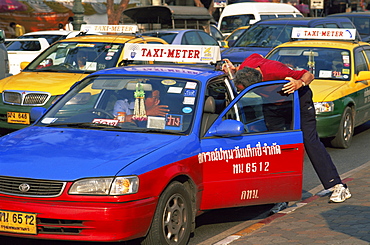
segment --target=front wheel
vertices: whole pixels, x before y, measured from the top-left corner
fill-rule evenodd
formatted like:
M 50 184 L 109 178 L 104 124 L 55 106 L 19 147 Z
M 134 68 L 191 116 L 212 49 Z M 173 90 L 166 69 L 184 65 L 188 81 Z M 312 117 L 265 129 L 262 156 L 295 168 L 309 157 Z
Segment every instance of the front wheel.
M 142 243 L 144 245 L 185 245 L 189 241 L 191 230 L 192 216 L 191 201 L 190 195 L 186 188 L 180 182 L 173 182 L 168 186 L 159 199 L 157 207 L 152 224 L 147 236 Z
M 354 129 L 354 118 L 352 110 L 350 107 L 346 107 L 343 113 L 339 128 L 337 133 L 334 139 L 332 141 L 331 139 L 331 144 L 333 147 L 346 149 L 347 148 L 351 145 L 352 137 L 353 139 Z

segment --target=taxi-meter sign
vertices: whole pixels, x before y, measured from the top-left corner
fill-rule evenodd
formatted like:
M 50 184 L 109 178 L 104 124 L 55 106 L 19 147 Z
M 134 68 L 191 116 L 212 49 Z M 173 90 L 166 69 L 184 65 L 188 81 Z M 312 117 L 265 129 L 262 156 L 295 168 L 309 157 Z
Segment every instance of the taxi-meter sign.
M 324 9 L 324 0 L 311 0 L 310 3 L 310 9 Z
M 138 32 L 138 28 L 137 25 L 90 25 L 82 24 L 80 30 L 83 31 L 91 31 L 98 32 L 117 33 L 134 33 Z
M 147 44 L 143 44 L 127 43 L 124 47 L 124 59 L 130 60 L 151 61 L 179 62 L 200 63 L 215 63 L 221 60 L 220 48 L 217 46 L 204 46 L 200 45 L 195 46 L 189 45 L 167 45 Z
M 305 39 L 316 39 L 337 40 L 354 40 L 356 36 L 356 29 L 342 29 L 334 28 L 336 29 L 326 28 L 305 28 L 293 27 L 291 36 L 292 38 Z

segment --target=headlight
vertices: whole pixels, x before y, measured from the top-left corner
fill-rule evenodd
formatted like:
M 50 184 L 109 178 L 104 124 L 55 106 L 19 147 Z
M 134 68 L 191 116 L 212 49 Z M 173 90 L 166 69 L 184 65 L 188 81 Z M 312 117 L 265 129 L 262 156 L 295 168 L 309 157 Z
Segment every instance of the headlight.
M 316 102 L 314 103 L 316 114 L 317 114 L 325 112 L 332 112 L 334 109 L 334 103 L 332 102 Z
M 68 194 L 91 195 L 117 195 L 132 194 L 138 191 L 139 180 L 137 176 L 126 176 L 124 177 L 119 177 L 113 178 L 115 177 L 105 178 L 98 178 L 84 179 L 76 181 L 71 187 Z

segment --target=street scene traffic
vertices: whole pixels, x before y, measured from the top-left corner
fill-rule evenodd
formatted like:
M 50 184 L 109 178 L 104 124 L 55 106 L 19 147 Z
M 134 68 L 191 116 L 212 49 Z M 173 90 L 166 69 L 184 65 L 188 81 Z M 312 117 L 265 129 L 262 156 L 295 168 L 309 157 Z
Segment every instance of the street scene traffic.
M 0 10 L 0 179 L 0 240 L 2 244 L 110 244 L 177 245 L 276 244 L 370 244 L 367 194 L 370 166 L 367 145 L 370 134 L 370 47 L 368 36 L 370 13 L 365 2 L 327 3 L 323 1 L 264 2 L 198 1 L 180 4 L 173 2 L 122 1 L 88 2 L 77 0 L 70 2 L 3 0 Z

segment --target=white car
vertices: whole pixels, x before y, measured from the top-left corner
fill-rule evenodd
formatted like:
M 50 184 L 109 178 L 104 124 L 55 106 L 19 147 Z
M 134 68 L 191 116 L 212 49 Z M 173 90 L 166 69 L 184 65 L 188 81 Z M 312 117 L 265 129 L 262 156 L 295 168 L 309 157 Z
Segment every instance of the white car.
M 77 31 L 57 30 L 47 30 L 45 31 L 39 31 L 26 33 L 18 38 L 22 38 L 20 39 L 27 38 L 44 38 L 48 41 L 50 45 L 55 42 L 61 40 L 77 36 L 81 33 L 81 31 Z M 85 35 L 102 35 L 102 33 L 94 32 L 90 31 L 84 34 Z
M 44 38 L 30 38 L 28 39 L 6 39 L 6 46 L 8 54 L 9 62 L 9 73 L 13 75 L 19 74 L 21 70 L 20 66 L 21 62 L 31 62 L 35 58 L 43 51 L 50 46 L 49 42 Z

